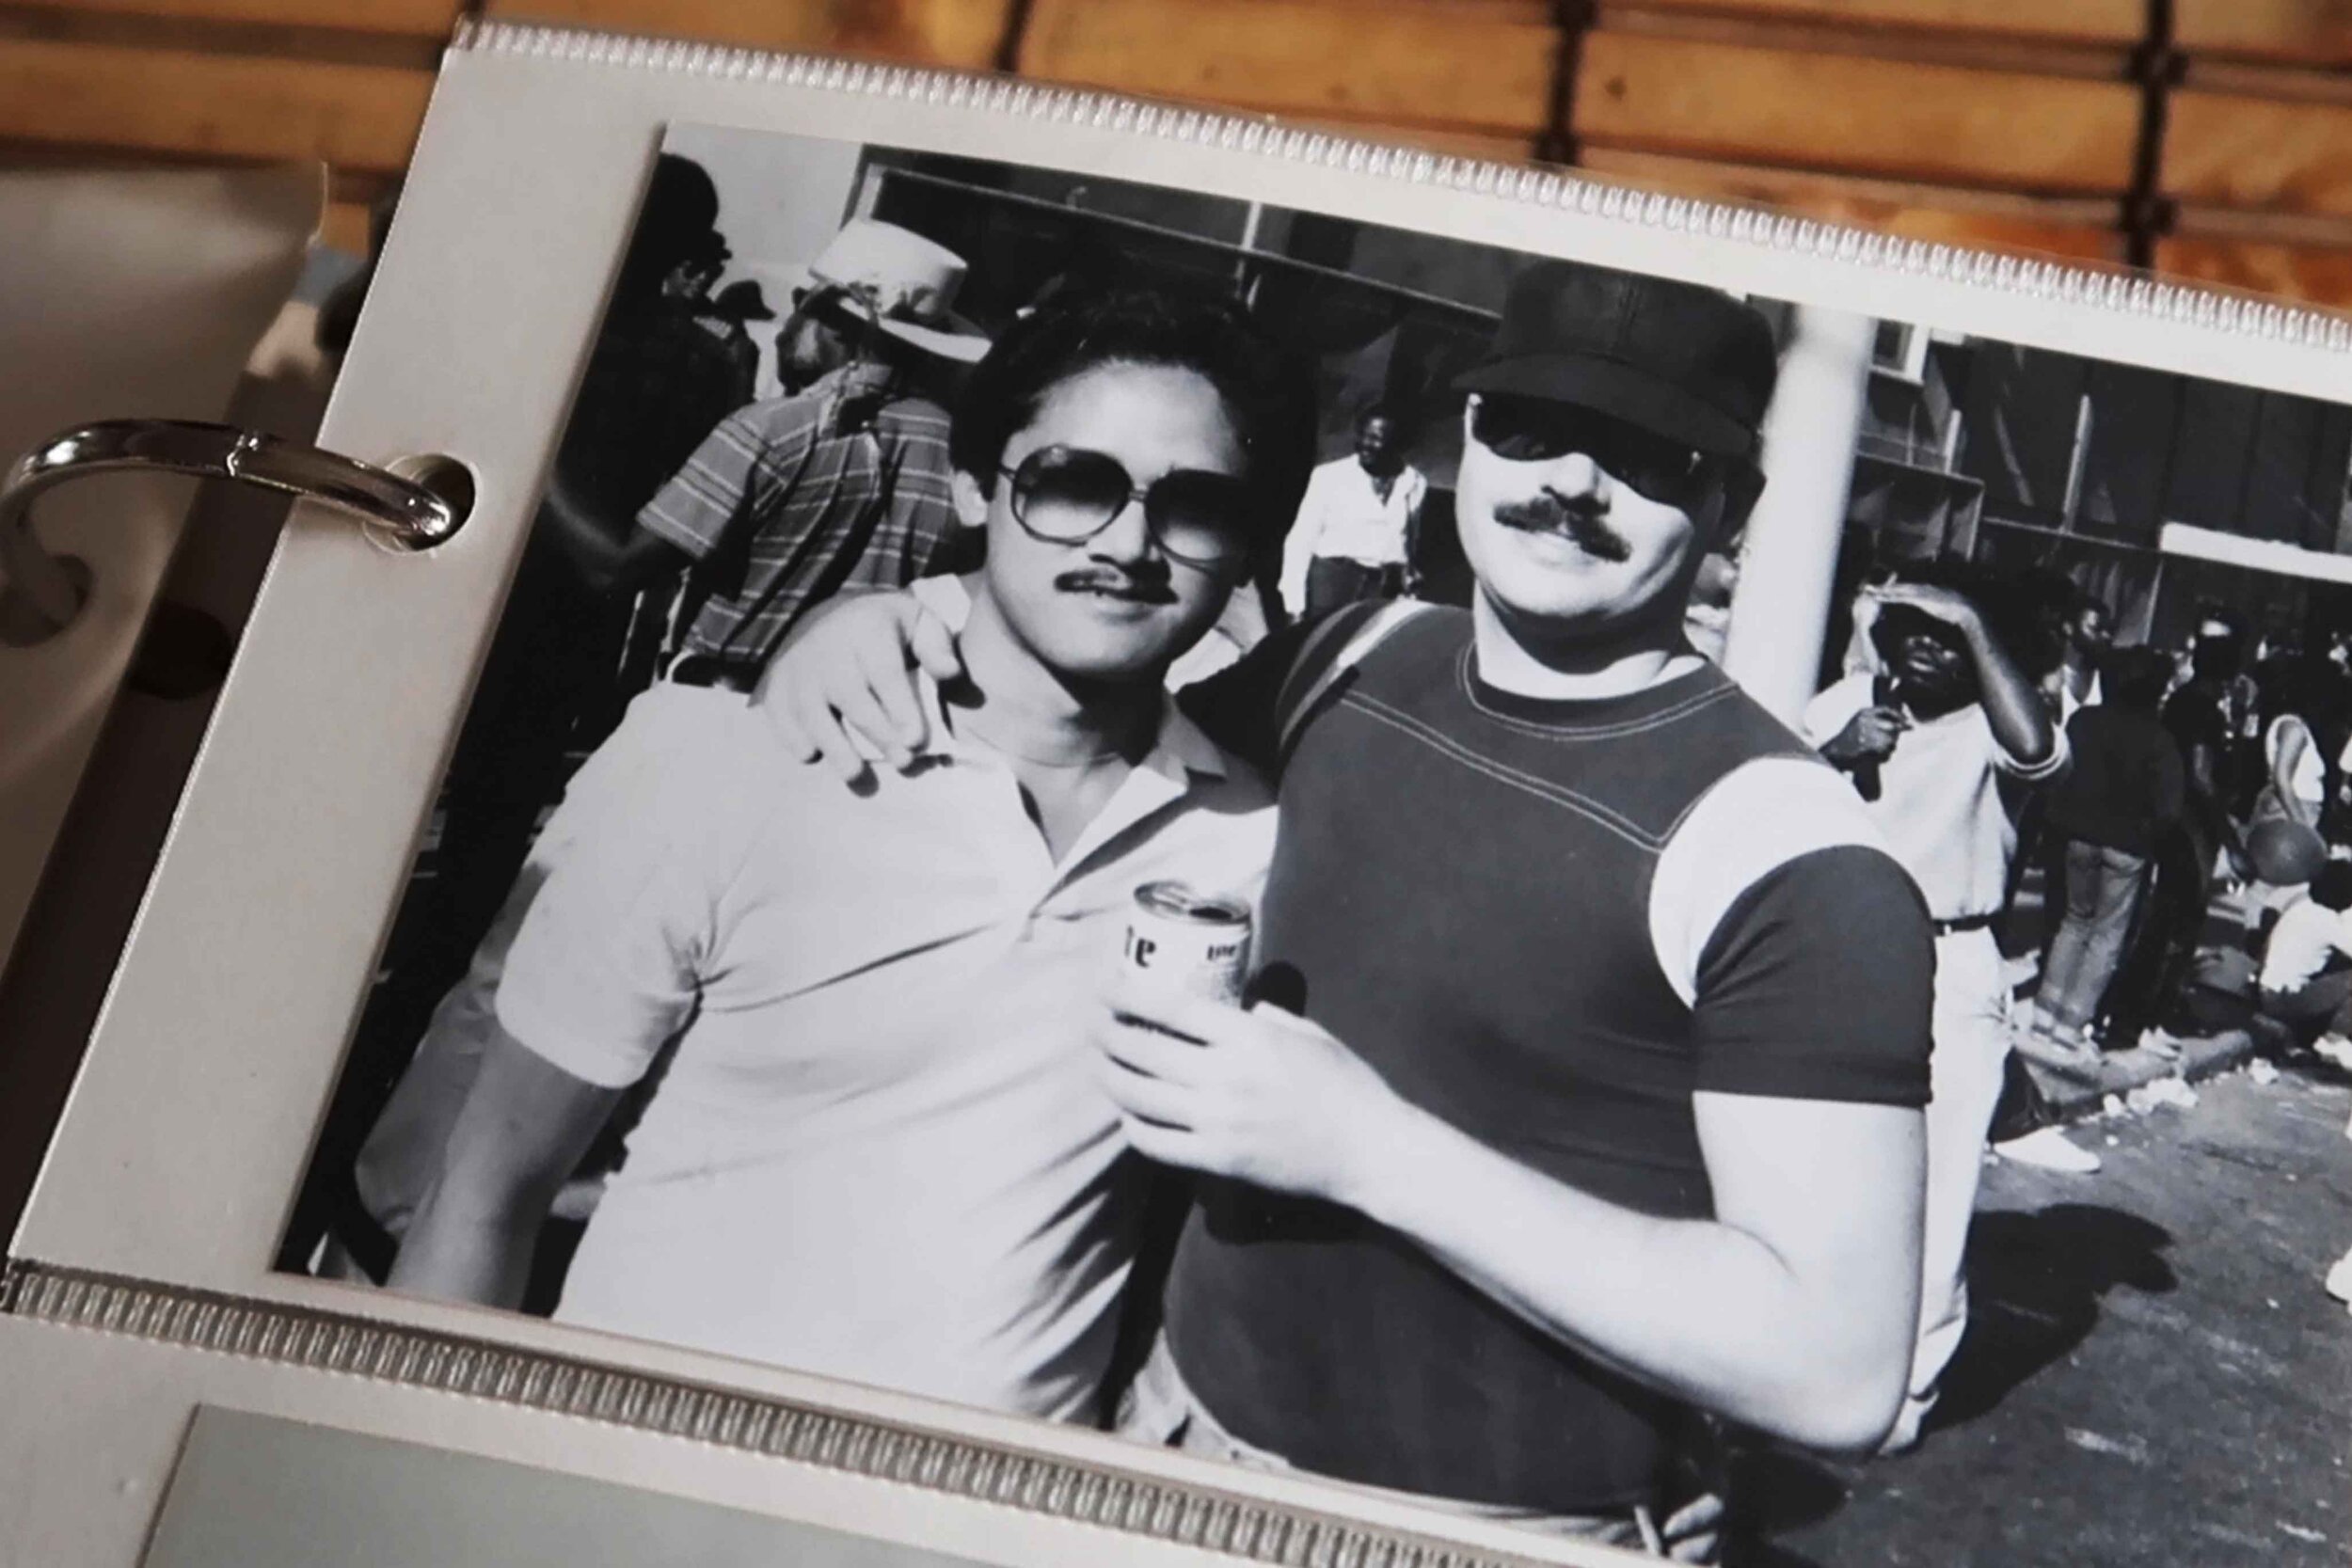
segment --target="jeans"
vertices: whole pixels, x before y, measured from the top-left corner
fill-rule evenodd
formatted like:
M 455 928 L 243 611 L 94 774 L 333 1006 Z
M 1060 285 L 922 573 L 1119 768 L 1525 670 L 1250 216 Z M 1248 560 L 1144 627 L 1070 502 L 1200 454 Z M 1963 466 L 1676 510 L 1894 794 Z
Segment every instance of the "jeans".
M 2305 1042 L 2328 1033 L 2352 1034 L 2352 967 L 2330 967 L 2295 989 L 2282 990 L 2264 989 L 2259 995 L 2262 1014 L 2291 1026 Z
M 2074 839 L 2065 846 L 2065 911 L 2047 951 L 2036 1001 L 2046 1014 L 2069 1030 L 2079 1030 L 2092 1018 L 2119 967 L 2148 874 L 2147 857 Z
M 1662 1526 L 1653 1509 L 1638 1504 L 1595 1513 L 1565 1514 L 1455 1500 L 1341 1481 L 1350 1487 L 1472 1519 L 1512 1525 L 1556 1536 L 1597 1542 L 1653 1557 L 1695 1563 L 1717 1562 L 1721 1517 L 1720 1490 L 1701 1500 L 1708 1506 L 1686 1505 Z M 1119 1402 L 1114 1430 L 1126 1438 L 1263 1470 L 1292 1470 L 1289 1461 L 1232 1435 L 1203 1407 L 1185 1382 L 1164 1336 L 1156 1341 L 1143 1368 Z

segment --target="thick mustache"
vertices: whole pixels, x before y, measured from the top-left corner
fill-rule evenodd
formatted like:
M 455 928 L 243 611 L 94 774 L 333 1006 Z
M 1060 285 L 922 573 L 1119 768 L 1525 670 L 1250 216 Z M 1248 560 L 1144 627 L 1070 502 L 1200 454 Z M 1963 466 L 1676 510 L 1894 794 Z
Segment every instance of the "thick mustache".
M 1152 603 L 1173 603 L 1176 597 L 1169 583 L 1163 578 L 1143 577 L 1114 570 L 1092 569 L 1068 572 L 1056 577 L 1056 590 L 1070 592 L 1104 592 Z
M 1583 551 L 1604 561 L 1622 562 L 1630 558 L 1631 544 L 1610 527 L 1590 504 L 1569 503 L 1547 495 L 1497 505 L 1493 515 L 1505 526 L 1530 531 L 1565 532 Z

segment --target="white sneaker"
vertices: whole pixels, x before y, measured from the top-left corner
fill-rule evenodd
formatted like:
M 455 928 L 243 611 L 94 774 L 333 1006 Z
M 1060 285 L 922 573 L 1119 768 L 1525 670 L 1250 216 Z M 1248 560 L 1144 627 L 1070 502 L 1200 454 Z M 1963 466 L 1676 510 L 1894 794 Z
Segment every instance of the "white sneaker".
M 2100 1156 L 2074 1144 L 2056 1127 L 2044 1127 L 2021 1136 L 1993 1145 L 1994 1151 L 2005 1159 L 2044 1170 L 2068 1174 L 2092 1174 L 2103 1168 Z
M 2352 1039 L 2341 1034 L 2331 1033 L 2321 1036 L 2313 1042 L 2312 1051 L 2324 1059 L 2340 1068 L 2352 1071 Z
M 2352 1252 L 2349 1252 L 2333 1265 L 2325 1277 L 2324 1287 L 2329 1295 L 2352 1305 Z

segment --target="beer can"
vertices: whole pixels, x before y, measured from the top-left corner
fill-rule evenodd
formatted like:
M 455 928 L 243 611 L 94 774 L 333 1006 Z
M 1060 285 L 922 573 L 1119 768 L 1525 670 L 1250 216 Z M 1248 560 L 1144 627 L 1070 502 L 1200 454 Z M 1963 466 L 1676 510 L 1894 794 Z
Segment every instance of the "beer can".
M 1177 879 L 1148 882 L 1136 888 L 1123 944 L 1123 961 L 1128 974 L 1171 994 L 1188 994 L 1234 1005 L 1240 1004 L 1248 969 L 1253 919 L 1250 904 L 1242 898 L 1202 893 Z

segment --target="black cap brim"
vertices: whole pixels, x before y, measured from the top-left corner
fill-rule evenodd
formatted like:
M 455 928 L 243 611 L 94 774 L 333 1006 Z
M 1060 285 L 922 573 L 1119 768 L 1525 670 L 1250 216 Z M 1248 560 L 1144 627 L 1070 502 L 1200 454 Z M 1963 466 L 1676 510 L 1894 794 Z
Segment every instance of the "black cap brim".
M 1571 404 L 1601 413 L 1716 456 L 1752 459 L 1756 450 L 1756 436 L 1733 417 L 1668 382 L 1619 361 L 1585 356 L 1538 355 L 1494 360 L 1466 372 L 1453 382 L 1456 390 L 1533 398 Z

